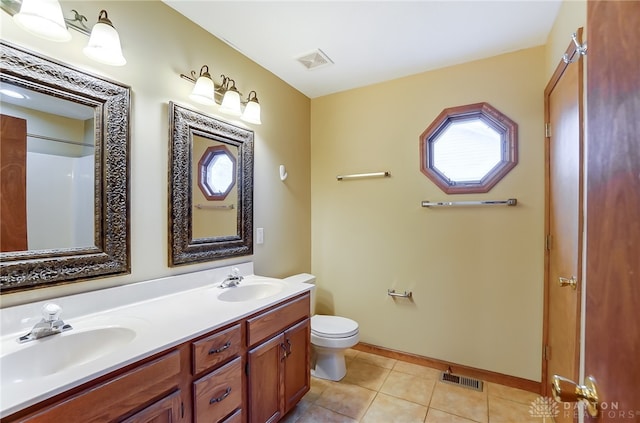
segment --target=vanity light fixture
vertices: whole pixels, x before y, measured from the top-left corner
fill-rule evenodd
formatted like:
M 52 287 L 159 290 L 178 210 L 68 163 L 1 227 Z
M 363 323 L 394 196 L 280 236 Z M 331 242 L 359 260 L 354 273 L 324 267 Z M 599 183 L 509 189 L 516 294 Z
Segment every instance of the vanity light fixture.
M 59 0 L 1 0 L 0 8 L 12 16 L 18 26 L 33 34 L 52 41 L 63 42 L 71 40 L 70 28 L 90 37 L 88 44 L 83 50 L 84 54 L 97 62 L 115 66 L 121 66 L 127 63 L 122 53 L 119 35 L 111 23 L 105 10 L 100 11 L 97 22 L 91 30 L 85 24 L 87 18 L 76 10 L 72 10 L 73 18 L 65 18 Z
M 223 91 L 224 93 L 222 102 L 219 111 L 234 116 L 241 116 L 242 112 L 241 107 L 240 95 L 235 85 L 235 81 L 229 78 L 222 75 L 223 79 Z
M 60 3 L 56 0 L 23 0 L 19 12 L 13 15 L 14 22 L 19 26 L 29 32 L 42 38 L 57 42 L 65 42 L 71 40 L 71 35 L 66 26 Z
M 260 126 L 261 122 L 260 113 L 261 115 L 260 105 L 258 101 L 257 95 L 255 91 L 251 91 L 248 96 L 243 114 L 242 113 L 241 119 L 246 122 L 256 124 Z
M 194 83 L 194 87 L 189 97 L 192 100 L 201 104 L 210 105 L 216 104 L 220 105 L 219 111 L 239 118 L 248 123 L 259 125 L 261 124 L 261 108 L 258 100 L 256 91 L 251 91 L 245 101 L 241 100 L 242 96 L 235 84 L 235 80 L 221 74 L 222 82 L 218 85 L 212 79 L 207 65 L 203 65 L 200 70 L 199 74 L 192 70 L 189 75 L 180 74 L 180 77 Z M 244 110 L 241 108 L 244 104 Z
M 194 87 L 189 97 L 196 102 L 207 105 L 211 105 L 215 104 L 214 93 L 214 83 L 212 79 L 207 65 L 203 65 L 201 69 L 198 77 L 195 81 Z M 195 76 L 195 72 L 192 71 L 192 76 Z
M 99 14 L 97 23 L 93 27 L 87 46 L 83 49 L 83 53 L 88 57 L 101 63 L 116 66 L 122 66 L 126 64 L 126 60 L 123 55 L 119 35 L 112 23 L 108 18 L 107 10 L 101 10 Z

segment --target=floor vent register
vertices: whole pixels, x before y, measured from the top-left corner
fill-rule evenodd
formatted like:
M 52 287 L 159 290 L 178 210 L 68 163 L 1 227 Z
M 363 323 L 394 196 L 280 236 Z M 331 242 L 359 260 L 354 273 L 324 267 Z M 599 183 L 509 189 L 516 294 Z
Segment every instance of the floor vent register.
M 456 385 L 479 391 L 483 391 L 483 382 L 480 380 L 464 376 L 453 374 L 450 369 L 442 372 L 440 377 L 440 381 L 447 383 Z

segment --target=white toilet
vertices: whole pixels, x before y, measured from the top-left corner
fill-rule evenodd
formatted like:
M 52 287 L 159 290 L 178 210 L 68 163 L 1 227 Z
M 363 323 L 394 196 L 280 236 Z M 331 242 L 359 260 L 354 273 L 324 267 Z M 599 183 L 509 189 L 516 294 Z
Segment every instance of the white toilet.
M 359 332 L 358 323 L 350 319 L 337 316 L 315 315 L 315 285 L 311 290 L 311 341 L 313 356 L 311 374 L 316 377 L 336 381 L 340 380 L 346 375 L 345 350 L 356 345 L 359 340 Z M 287 277 L 284 281 L 292 281 L 304 283 L 315 284 L 315 276 L 305 273 Z

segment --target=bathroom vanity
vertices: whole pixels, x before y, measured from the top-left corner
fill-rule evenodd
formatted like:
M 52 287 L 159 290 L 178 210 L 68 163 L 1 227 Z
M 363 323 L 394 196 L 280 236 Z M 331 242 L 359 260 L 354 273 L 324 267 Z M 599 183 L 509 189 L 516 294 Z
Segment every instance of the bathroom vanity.
M 56 342 L 56 337 L 78 336 L 92 331 L 83 328 L 82 321 L 112 321 L 101 327 L 103 337 L 110 338 L 113 328 L 133 327 L 136 337 L 108 354 L 84 363 L 72 363 L 58 372 L 27 380 L 2 376 L 2 422 L 226 422 L 276 422 L 292 408 L 310 388 L 310 298 L 308 285 L 286 283 L 276 279 L 247 276 L 240 286 L 222 289 L 214 283 L 104 311 L 98 316 L 86 316 L 68 319 L 75 328 L 64 333 L 33 341 L 42 344 Z M 29 345 L 22 344 L 13 351 L 3 351 L 3 365 L 11 354 L 27 353 Z M 195 278 L 222 281 L 221 271 L 214 270 Z M 63 353 L 70 362 L 84 359 L 72 349 Z M 233 292 L 232 301 L 219 300 L 224 292 Z M 64 301 L 63 310 L 69 310 L 72 298 Z M 109 366 L 109 357 L 118 362 Z M 137 319 L 146 320 L 135 327 Z M 3 347 L 9 342 L 3 335 Z M 31 389 L 39 386 L 42 393 Z M 136 287 L 115 288 L 130 290 Z M 182 326 L 184 334 L 178 334 Z

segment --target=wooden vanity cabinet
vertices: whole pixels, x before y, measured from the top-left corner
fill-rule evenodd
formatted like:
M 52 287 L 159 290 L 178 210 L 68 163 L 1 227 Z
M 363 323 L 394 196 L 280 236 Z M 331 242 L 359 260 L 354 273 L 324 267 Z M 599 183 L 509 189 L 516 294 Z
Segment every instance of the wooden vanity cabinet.
M 68 423 L 239 423 L 276 422 L 290 410 L 309 389 L 310 381 L 309 359 L 310 343 L 309 294 L 306 293 L 219 329 L 203 335 L 63 393 L 2 419 L 0 423 L 28 422 L 33 423 L 63 422 Z
M 309 296 L 305 295 L 272 310 L 247 320 L 247 330 L 248 344 L 251 348 L 247 353 L 249 422 L 254 423 L 275 422 L 281 419 L 302 397 L 310 389 L 310 341 Z

